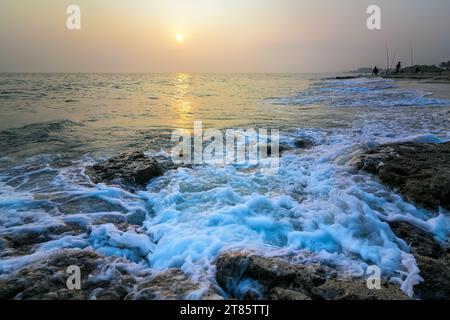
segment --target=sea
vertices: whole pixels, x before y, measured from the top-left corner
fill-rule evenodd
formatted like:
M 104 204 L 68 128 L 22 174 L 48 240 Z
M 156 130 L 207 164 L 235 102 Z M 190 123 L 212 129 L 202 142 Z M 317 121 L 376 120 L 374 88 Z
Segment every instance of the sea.
M 450 84 L 365 77 L 336 79 L 336 74 L 181 74 L 0 74 L 0 276 L 12 274 L 64 248 L 90 249 L 107 256 L 119 256 L 126 260 L 131 270 L 145 270 L 157 274 L 172 268 L 180 269 L 202 287 L 187 298 L 199 299 L 212 287 L 217 286 L 215 260 L 222 252 L 242 250 L 268 256 L 281 256 L 296 264 L 327 264 L 341 277 L 364 277 L 369 266 L 379 266 L 384 279 L 393 283 L 412 296 L 415 285 L 421 280 L 420 271 L 407 243 L 395 236 L 387 221 L 407 221 L 429 232 L 444 246 L 450 240 L 450 215 L 444 208 L 435 213 L 408 201 L 372 175 L 356 168 L 355 159 L 369 149 L 381 144 L 404 141 L 441 143 L 450 140 Z M 94 184 L 85 173 L 86 167 L 124 152 L 141 151 L 150 156 L 170 155 L 173 146 L 172 133 L 177 129 L 192 130 L 195 121 L 202 121 L 203 129 L 279 129 L 281 142 L 292 147 L 281 154 L 279 172 L 275 175 L 266 175 L 235 165 L 203 165 L 175 168 L 152 180 L 141 190 L 134 192 L 120 185 Z M 19 250 L 8 245 L 8 239 L 18 239 L 31 234 L 40 239 Z M 307 148 L 295 147 L 298 140 L 311 142 Z M 67 224 L 80 226 L 61 232 Z

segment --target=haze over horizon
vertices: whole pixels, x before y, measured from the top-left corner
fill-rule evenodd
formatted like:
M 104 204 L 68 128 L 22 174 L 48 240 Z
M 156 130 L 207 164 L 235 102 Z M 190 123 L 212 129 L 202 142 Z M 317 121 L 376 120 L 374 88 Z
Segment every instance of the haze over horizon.
M 178 0 L 150 1 L 141 0 L 119 1 L 97 0 L 58 1 L 42 0 L 38 6 L 31 0 L 16 1 L 2 0 L 0 6 L 0 72 L 226 72 L 323 72 L 346 71 L 360 67 L 378 65 L 383 68 L 386 64 L 385 45 L 389 46 L 392 59 L 401 60 L 405 66 L 410 64 L 410 42 L 414 49 L 414 63 L 419 64 L 434 64 L 450 60 L 450 44 L 448 40 L 450 0 L 434 0 L 426 2 L 419 0 L 349 0 L 344 4 L 334 0 L 301 1 L 295 0 L 198 0 L 194 1 Z M 366 27 L 366 8 L 373 3 L 382 8 L 382 30 L 369 31 Z M 73 3 L 79 5 L 82 13 L 82 30 L 69 31 L 66 27 L 66 8 Z

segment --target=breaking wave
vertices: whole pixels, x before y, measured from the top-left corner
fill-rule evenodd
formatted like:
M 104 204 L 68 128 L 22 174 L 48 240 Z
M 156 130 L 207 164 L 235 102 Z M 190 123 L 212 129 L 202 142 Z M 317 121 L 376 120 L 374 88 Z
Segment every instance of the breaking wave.
M 412 89 L 400 89 L 396 83 L 392 80 L 379 78 L 357 78 L 348 80 L 326 80 L 312 85 L 309 89 L 299 92 L 292 96 L 271 98 L 267 100 L 274 105 L 322 105 L 342 107 L 380 107 L 413 106 L 450 106 L 449 100 L 430 98 L 430 93 L 420 91 Z

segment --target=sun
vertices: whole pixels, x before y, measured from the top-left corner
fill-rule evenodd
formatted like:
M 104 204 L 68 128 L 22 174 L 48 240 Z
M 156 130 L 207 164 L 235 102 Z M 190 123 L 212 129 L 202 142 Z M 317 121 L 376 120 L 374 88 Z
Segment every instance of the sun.
M 183 42 L 185 37 L 184 36 L 183 34 L 179 33 L 177 33 L 175 38 L 177 42 Z

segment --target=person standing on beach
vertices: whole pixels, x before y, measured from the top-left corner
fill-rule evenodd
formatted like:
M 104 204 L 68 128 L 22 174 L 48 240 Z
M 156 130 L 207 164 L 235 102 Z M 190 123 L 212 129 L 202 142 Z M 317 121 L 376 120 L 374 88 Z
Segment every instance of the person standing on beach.
M 396 66 L 396 70 L 395 73 L 398 74 L 401 68 L 401 63 L 400 60 Z
M 379 72 L 379 70 L 376 65 L 373 69 L 372 74 L 373 75 L 377 76 Z

